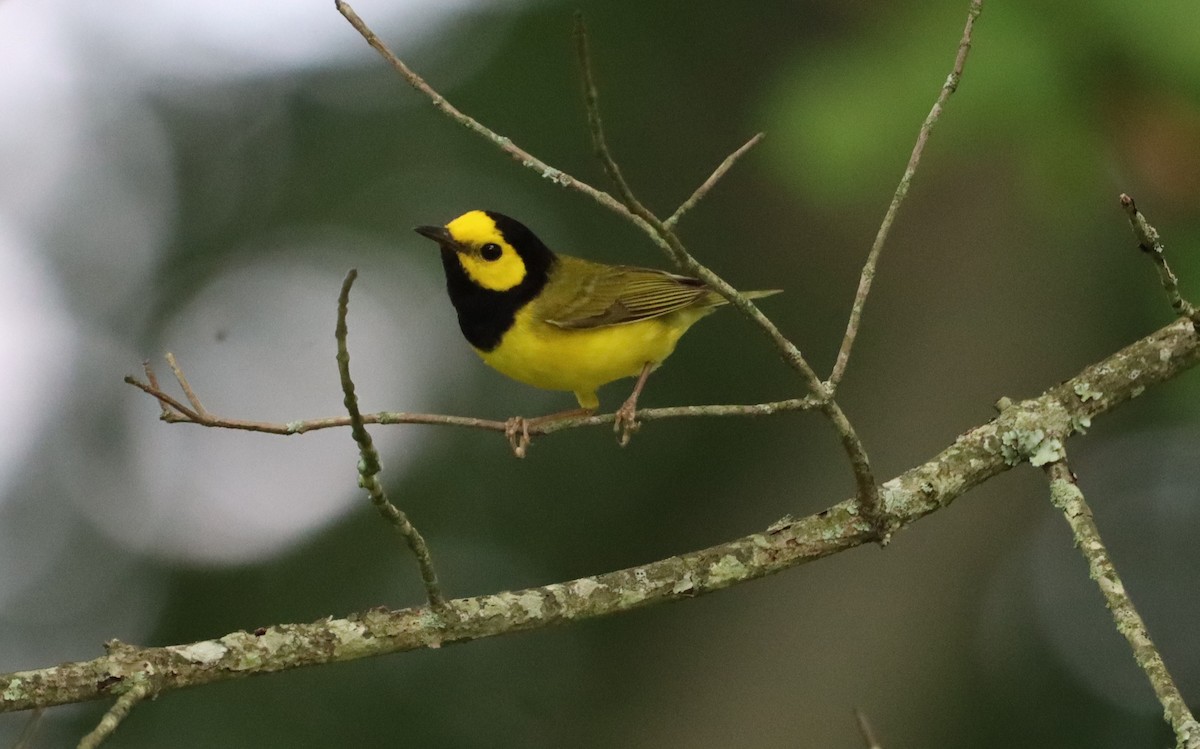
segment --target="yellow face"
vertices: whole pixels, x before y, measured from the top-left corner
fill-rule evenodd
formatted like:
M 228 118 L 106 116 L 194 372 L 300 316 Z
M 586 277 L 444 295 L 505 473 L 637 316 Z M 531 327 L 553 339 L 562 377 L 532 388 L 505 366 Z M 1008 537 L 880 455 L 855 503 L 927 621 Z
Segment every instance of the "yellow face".
M 458 244 L 456 255 L 458 261 L 470 279 L 482 288 L 494 291 L 506 291 L 520 284 L 526 275 L 525 263 L 512 245 L 507 242 L 493 220 L 485 212 L 476 210 L 466 213 L 447 224 L 446 229 Z

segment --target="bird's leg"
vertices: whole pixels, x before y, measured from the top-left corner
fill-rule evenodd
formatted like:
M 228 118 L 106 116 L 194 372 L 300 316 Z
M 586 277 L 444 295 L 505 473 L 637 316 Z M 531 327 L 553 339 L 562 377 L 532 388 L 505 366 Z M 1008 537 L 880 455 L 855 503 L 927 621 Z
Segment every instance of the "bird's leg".
M 632 433 L 638 429 L 640 425 L 636 420 L 636 407 L 638 398 L 652 369 L 652 362 L 645 362 L 632 392 L 620 408 L 615 412 L 614 425 L 614 432 L 620 432 L 619 443 L 622 447 L 628 444 Z
M 594 413 L 594 409 L 578 408 L 532 418 L 517 416 L 509 418 L 505 424 L 505 434 L 516 457 L 523 458 L 531 441 L 530 430 L 550 422 L 566 419 L 588 416 Z

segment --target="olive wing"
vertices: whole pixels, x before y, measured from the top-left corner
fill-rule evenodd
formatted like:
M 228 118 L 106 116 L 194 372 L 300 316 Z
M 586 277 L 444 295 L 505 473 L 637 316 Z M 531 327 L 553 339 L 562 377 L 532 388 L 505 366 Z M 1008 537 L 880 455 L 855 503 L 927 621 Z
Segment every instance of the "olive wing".
M 560 256 L 560 262 L 538 303 L 538 315 L 548 323 L 567 329 L 582 329 L 618 325 L 661 316 L 694 305 L 714 304 L 712 293 L 703 281 L 662 271 L 625 266 L 611 266 Z

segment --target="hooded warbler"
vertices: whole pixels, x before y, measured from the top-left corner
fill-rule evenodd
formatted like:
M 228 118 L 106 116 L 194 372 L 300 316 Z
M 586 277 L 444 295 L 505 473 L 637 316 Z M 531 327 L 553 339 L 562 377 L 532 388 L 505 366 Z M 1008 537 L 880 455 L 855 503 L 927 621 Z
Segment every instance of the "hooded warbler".
M 573 392 L 583 413 L 590 413 L 600 406 L 596 391 L 602 385 L 626 377 L 640 377 L 634 390 L 617 414 L 616 429 L 633 427 L 637 397 L 648 375 L 672 353 L 679 338 L 696 322 L 727 301 L 700 280 L 659 270 L 599 263 L 554 253 L 527 227 L 510 217 L 491 211 L 473 210 L 442 226 L 419 226 L 414 231 L 439 243 L 450 298 L 463 335 L 484 362 L 512 379 L 544 389 Z M 749 292 L 748 297 L 762 297 L 778 291 Z M 542 418 L 553 418 L 581 413 L 576 411 Z

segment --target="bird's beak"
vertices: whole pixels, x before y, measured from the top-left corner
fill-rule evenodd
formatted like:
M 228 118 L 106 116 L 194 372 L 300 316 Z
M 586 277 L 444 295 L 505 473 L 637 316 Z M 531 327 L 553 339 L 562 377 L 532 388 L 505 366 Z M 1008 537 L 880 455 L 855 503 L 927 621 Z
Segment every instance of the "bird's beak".
M 448 230 L 443 226 L 419 226 L 414 229 L 417 233 L 436 242 L 444 249 L 456 250 L 458 245 Z

